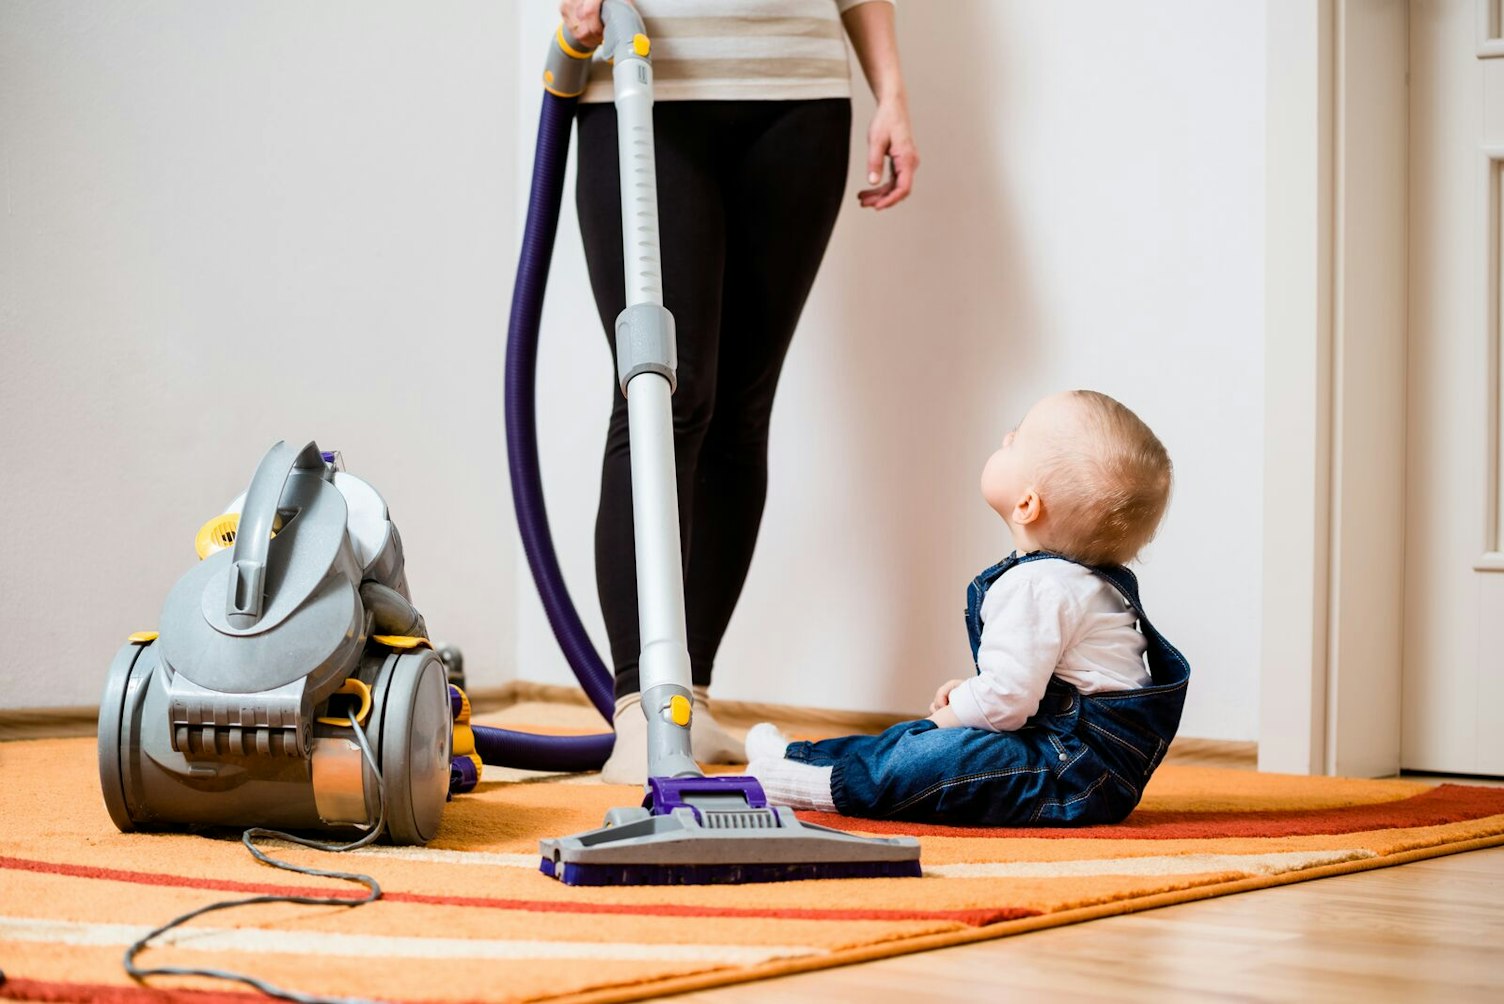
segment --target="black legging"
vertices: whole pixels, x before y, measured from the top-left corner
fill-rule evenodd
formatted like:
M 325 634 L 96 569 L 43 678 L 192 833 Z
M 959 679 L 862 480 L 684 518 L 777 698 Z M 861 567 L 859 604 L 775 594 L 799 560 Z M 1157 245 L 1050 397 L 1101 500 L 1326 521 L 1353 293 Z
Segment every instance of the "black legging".
M 676 322 L 678 366 L 673 408 L 678 495 L 684 560 L 688 647 L 695 684 L 709 684 L 713 662 L 748 572 L 765 502 L 770 414 L 783 360 L 826 248 L 844 194 L 852 107 L 846 98 L 796 101 L 670 101 L 655 105 L 654 120 L 664 299 Z M 639 641 L 627 410 L 613 370 L 613 407 L 606 443 L 595 541 L 597 585 L 612 650 L 618 697 L 639 691 Z M 614 322 L 625 302 L 615 107 L 591 104 L 579 107 L 578 213 L 593 293 L 614 355 Z

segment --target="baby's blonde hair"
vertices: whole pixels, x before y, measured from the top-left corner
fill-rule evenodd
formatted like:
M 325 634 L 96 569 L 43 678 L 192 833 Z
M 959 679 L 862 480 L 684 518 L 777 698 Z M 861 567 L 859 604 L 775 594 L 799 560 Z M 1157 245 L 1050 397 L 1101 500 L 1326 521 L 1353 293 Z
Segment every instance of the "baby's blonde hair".
M 1041 541 L 1047 548 L 1089 565 L 1127 564 L 1152 539 L 1166 510 L 1173 479 L 1172 463 L 1163 444 L 1135 413 L 1108 395 L 1080 389 L 1071 393 L 1078 410 L 1078 436 L 1060 443 L 1038 473 L 1046 520 Z

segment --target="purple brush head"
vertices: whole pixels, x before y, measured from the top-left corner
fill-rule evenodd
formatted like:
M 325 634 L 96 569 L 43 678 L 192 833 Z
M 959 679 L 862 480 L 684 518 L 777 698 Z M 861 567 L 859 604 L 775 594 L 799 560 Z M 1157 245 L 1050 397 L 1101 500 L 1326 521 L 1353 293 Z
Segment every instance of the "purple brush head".
M 554 862 L 546 858 L 540 863 L 540 871 L 547 876 L 561 879 L 565 884 L 587 886 L 644 885 L 693 885 L 763 883 L 820 879 L 920 877 L 921 873 L 920 861 L 896 861 L 801 863 L 736 863 L 693 865 L 593 865 L 564 862 L 562 875 L 556 874 Z

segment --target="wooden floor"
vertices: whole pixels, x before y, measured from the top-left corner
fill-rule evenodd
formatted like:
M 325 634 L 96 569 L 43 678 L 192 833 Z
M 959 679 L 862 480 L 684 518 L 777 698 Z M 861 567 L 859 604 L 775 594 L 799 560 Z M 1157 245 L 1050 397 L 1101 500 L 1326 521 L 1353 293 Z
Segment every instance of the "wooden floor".
M 1504 846 L 1386 869 L 1235 895 L 969 945 L 680 996 L 672 1000 L 728 1004 L 776 1002 L 975 1002 L 1008 1000 L 1150 1002 L 1229 1000 L 1299 1002 L 1504 1001 Z

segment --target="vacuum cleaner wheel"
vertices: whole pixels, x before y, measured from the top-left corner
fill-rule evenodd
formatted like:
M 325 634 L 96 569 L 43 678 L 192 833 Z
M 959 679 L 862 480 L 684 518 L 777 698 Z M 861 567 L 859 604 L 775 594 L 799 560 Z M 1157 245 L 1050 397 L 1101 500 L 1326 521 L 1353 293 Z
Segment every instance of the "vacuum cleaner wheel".
M 380 696 L 380 706 L 372 714 L 380 723 L 379 734 L 373 738 L 380 760 L 386 796 L 386 827 L 390 841 L 399 844 L 424 844 L 436 835 L 448 793 L 450 769 L 452 725 L 449 704 L 449 693 L 444 664 L 432 650 L 389 654 L 373 689 Z
M 127 735 L 134 741 L 135 736 L 127 719 L 138 711 L 140 702 L 145 692 L 143 683 L 159 663 L 154 643 L 139 644 L 132 642 L 119 649 L 108 671 L 101 703 L 97 731 L 98 765 L 103 796 L 110 817 L 121 832 L 132 832 L 136 826 L 131 814 L 124 771 L 128 767 L 125 757 L 136 755 L 136 749 L 122 750 Z M 140 681 L 136 687 L 131 686 L 133 678 Z

